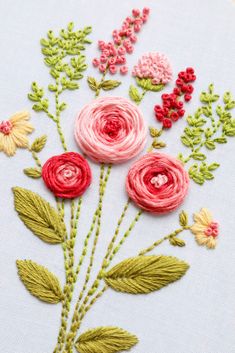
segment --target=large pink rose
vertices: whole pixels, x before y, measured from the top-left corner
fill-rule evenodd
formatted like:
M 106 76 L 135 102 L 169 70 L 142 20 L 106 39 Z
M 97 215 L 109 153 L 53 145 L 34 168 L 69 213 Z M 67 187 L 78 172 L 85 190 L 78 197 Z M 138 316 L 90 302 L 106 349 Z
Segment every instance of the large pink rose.
M 183 167 L 182 163 L 178 160 L 165 154 L 159 153 L 148 153 L 135 162 L 128 173 L 126 181 L 126 189 L 129 196 L 139 207 L 149 212 L 156 214 L 163 214 L 174 210 L 180 206 L 184 199 L 187 193 L 189 184 L 189 179 L 188 174 Z
M 75 129 L 75 138 L 82 151 L 93 160 L 97 162 L 112 163 L 122 163 L 132 158 L 142 151 L 145 145 L 147 136 L 147 131 L 142 113 L 138 107 L 127 99 L 120 97 L 103 97 L 95 100 L 84 106 L 76 120 Z

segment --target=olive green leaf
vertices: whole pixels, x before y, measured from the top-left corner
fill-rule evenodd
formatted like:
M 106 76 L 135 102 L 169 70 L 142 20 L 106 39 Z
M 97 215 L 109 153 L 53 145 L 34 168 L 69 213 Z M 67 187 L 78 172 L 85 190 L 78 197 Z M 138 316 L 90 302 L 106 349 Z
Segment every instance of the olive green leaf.
M 215 141 L 209 140 L 208 139 L 205 143 L 205 146 L 210 150 L 214 150 L 216 147 L 215 143 L 213 142 Z
M 37 153 L 39 152 L 44 148 L 47 141 L 47 137 L 48 136 L 44 135 L 40 137 L 35 139 L 31 146 L 30 150 Z
M 190 156 L 195 160 L 201 160 L 202 161 L 206 159 L 206 157 L 203 153 L 197 152 L 193 152 Z
M 105 274 L 104 279 L 108 286 L 117 291 L 133 294 L 144 294 L 161 289 L 163 287 L 181 278 L 186 272 L 189 267 L 187 263 L 174 257 L 161 255 L 159 256 L 139 256 L 127 259 L 123 261 L 115 266 Z
M 41 177 L 41 169 L 39 168 L 25 168 L 24 171 L 25 174 L 29 177 L 36 179 Z
M 75 347 L 78 353 L 113 353 L 120 352 L 128 350 L 138 343 L 138 339 L 137 337 L 122 329 L 117 327 L 97 327 L 99 328 L 91 329 L 80 335 L 78 339 L 75 344 Z
M 177 237 L 170 237 L 169 240 L 170 244 L 174 246 L 182 247 L 186 245 L 184 241 L 184 240 L 181 239 Z
M 208 170 L 211 171 L 212 171 L 218 168 L 220 165 L 219 163 L 214 163 L 216 162 L 213 163 L 208 166 Z
M 146 90 L 156 92 L 160 91 L 166 86 L 163 84 L 158 84 L 156 85 L 152 84 L 151 79 L 147 78 L 140 78 L 136 77 L 136 81 L 138 85 L 139 86 Z
M 159 130 L 153 127 L 149 127 L 149 129 L 151 137 L 157 137 L 161 136 L 161 135 L 163 131 L 161 130 Z
M 226 137 L 218 137 L 220 138 L 216 138 L 212 141 L 219 143 L 220 144 L 227 143 L 227 141 Z
M 152 146 L 153 148 L 158 149 L 164 148 L 166 145 L 167 144 L 162 141 L 159 141 L 155 139 L 154 141 L 153 139 Z
M 62 243 L 64 239 L 65 231 L 65 224 L 61 219 L 57 211 L 45 200 L 37 194 L 29 190 L 18 187 L 13 187 L 15 211 L 16 210 L 20 218 L 29 229 L 37 236 L 42 240 L 46 242 L 51 244 L 55 244 Z
M 181 211 L 181 213 L 179 215 L 179 222 L 182 227 L 184 227 L 188 225 L 188 216 L 186 212 L 185 211 Z
M 121 83 L 120 81 L 112 80 L 107 80 L 103 81 L 100 85 L 101 88 L 106 91 L 111 90 L 119 86 Z
M 55 304 L 62 300 L 63 296 L 60 284 L 58 278 L 46 268 L 30 260 L 17 260 L 16 262 L 18 270 L 18 274 L 20 278 L 24 285 L 31 294 L 41 300 L 48 303 Z
M 89 76 L 87 79 L 88 84 L 90 88 L 94 91 L 97 91 L 99 88 L 99 84 L 97 80 L 93 77 Z
M 129 95 L 132 100 L 137 103 L 139 103 L 141 101 L 142 97 L 138 90 L 134 85 L 130 85 L 129 91 Z

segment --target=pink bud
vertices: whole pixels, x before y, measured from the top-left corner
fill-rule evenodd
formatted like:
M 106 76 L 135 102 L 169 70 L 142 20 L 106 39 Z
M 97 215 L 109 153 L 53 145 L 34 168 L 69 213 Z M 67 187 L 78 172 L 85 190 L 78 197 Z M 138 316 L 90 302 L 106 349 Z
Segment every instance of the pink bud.
M 122 55 L 125 54 L 126 50 L 124 47 L 119 47 L 118 50 L 118 54 Z
M 120 56 L 120 62 L 121 64 L 125 64 L 126 63 L 126 59 L 124 55 Z
M 134 17 L 138 17 L 140 14 L 140 10 L 138 9 L 134 9 L 132 10 L 132 14 Z
M 109 68 L 109 70 L 111 74 L 115 74 L 117 71 L 117 69 L 115 65 L 110 65 Z
M 116 58 L 115 57 L 111 57 L 108 61 L 108 62 L 110 66 L 115 64 L 116 62 Z
M 141 29 L 141 25 L 134 25 L 134 30 L 135 32 L 139 32 Z
M 106 63 L 108 59 L 109 58 L 105 55 L 101 55 L 100 58 L 100 62 L 102 63 Z
M 130 41 L 133 43 L 135 43 L 137 40 L 137 38 L 133 33 L 130 37 Z
M 130 54 L 133 52 L 134 48 L 132 45 L 129 45 L 126 49 L 127 53 Z
M 99 67 L 100 72 L 105 72 L 106 68 L 106 65 L 102 64 L 100 64 Z
M 126 33 L 127 37 L 130 37 L 133 33 L 132 29 L 127 29 Z
M 100 41 L 99 39 L 98 44 L 99 49 L 103 50 L 105 45 L 105 42 L 101 40 Z
M 121 38 L 119 36 L 115 36 L 117 37 L 114 37 L 114 43 L 118 45 L 122 44 L 121 43 Z
M 94 58 L 92 62 L 92 63 L 94 67 L 98 67 L 99 65 L 99 60 L 96 58 Z
M 143 14 L 148 15 L 149 15 L 150 11 L 150 9 L 146 7 L 144 8 L 143 9 Z
M 110 51 L 108 49 L 104 49 L 102 52 L 102 56 L 109 56 L 110 55 Z
M 120 69 L 120 73 L 123 75 L 127 74 L 128 70 L 128 67 L 126 66 L 121 66 Z

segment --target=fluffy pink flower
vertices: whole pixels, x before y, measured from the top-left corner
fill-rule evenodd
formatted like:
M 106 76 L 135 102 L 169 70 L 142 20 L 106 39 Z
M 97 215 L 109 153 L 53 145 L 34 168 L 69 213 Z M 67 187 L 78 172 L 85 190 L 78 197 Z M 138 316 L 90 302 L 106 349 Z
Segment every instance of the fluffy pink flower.
M 80 149 L 93 160 L 98 162 L 111 163 L 115 164 L 124 162 L 132 158 L 141 152 L 145 145 L 147 136 L 147 130 L 142 113 L 137 106 L 125 98 L 119 97 L 103 97 L 95 100 L 84 106 L 76 120 L 75 127 L 75 138 Z
M 135 65 L 132 72 L 133 76 L 140 78 L 150 78 L 153 84 L 165 84 L 169 82 L 172 78 L 172 69 L 170 63 L 168 59 L 164 54 L 158 53 L 147 53 L 142 56 L 139 60 L 137 65 Z
M 139 207 L 153 214 L 163 214 L 174 210 L 180 206 L 184 199 L 187 193 L 189 184 L 189 177 L 182 164 L 179 160 L 165 154 L 159 153 L 148 153 L 135 162 L 128 173 L 126 181 L 126 189 L 129 196 Z

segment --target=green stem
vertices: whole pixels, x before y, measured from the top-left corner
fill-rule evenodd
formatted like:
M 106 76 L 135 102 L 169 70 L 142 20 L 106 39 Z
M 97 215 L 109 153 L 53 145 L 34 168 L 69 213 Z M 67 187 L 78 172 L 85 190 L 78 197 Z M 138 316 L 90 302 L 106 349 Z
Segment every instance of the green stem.
M 176 236 L 185 230 L 190 229 L 190 226 L 187 226 L 177 229 L 171 233 L 156 241 L 153 244 L 139 252 L 138 256 L 146 255 L 149 251 L 150 252 L 155 249 L 155 248 L 166 240 L 168 240 Z

